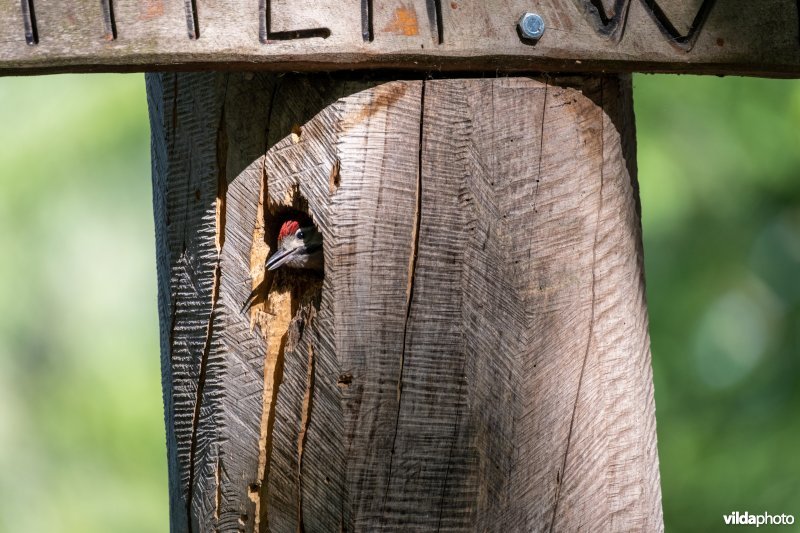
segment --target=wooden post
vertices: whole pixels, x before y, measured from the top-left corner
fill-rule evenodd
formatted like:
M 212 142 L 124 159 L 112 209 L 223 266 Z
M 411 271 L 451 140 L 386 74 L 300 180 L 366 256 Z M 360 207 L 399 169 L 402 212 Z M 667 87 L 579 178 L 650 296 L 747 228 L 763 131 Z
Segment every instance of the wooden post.
M 661 531 L 662 524 L 652 383 L 644 292 L 631 88 L 628 76 L 518 77 L 355 81 L 342 75 L 148 74 L 151 119 L 164 391 L 168 437 L 172 531 Z M 277 227 L 291 209 L 307 213 L 324 234 L 325 279 L 287 270 L 265 276 L 264 261 L 275 245 Z

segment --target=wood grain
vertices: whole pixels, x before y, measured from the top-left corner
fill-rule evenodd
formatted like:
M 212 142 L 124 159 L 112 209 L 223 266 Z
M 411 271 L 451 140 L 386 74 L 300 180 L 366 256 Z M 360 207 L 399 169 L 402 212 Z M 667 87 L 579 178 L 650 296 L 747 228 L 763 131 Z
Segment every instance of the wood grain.
M 173 531 L 662 531 L 652 383 L 644 290 L 630 79 L 615 77 L 501 78 L 363 82 L 330 75 L 150 74 L 147 81 L 152 121 L 162 347 Z M 325 279 L 288 269 L 265 275 L 263 261 L 275 245 L 277 228 L 292 209 L 307 213 L 324 235 Z
M 216 146 L 216 135 L 223 107 L 224 80 L 212 73 L 190 76 L 150 77 L 148 81 L 148 98 L 151 111 L 152 150 L 159 292 L 159 314 L 161 326 L 162 371 L 165 405 L 172 524 L 182 523 L 177 516 L 187 516 L 189 496 L 194 485 L 194 470 L 189 467 L 197 457 L 199 409 L 206 377 L 206 368 L 212 342 L 216 340 L 211 329 L 213 310 L 218 297 L 219 259 L 215 238 L 217 231 L 216 205 L 219 167 Z
M 345 5 L 329 0 L 195 0 L 183 2 L 160 0 L 78 0 L 70 2 L 51 0 L 28 0 L 0 3 L 0 74 L 28 74 L 49 72 L 214 69 L 324 70 L 382 68 L 440 71 L 497 71 L 619 72 L 648 71 L 797 77 L 800 72 L 800 17 L 796 0 L 656 0 L 545 0 L 532 4 L 525 0 L 363 0 Z M 533 9 L 543 17 L 547 29 L 537 43 L 521 40 L 516 25 L 522 13 Z M 23 5 L 33 5 L 36 43 L 27 45 Z

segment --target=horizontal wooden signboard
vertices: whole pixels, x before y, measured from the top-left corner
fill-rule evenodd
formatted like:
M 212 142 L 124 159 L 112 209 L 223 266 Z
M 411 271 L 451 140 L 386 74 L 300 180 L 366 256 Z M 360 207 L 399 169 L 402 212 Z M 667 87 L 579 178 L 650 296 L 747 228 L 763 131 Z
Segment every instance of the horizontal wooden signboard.
M 791 76 L 800 74 L 800 23 L 797 0 L 261 0 L 6 0 L 0 4 L 0 74 L 13 74 L 95 70 L 99 71 L 216 68 L 237 68 L 283 70 L 327 70 L 373 68 L 464 71 L 644 71 Z M 534 39 L 519 28 L 519 21 L 526 12 L 540 16 L 545 30 Z

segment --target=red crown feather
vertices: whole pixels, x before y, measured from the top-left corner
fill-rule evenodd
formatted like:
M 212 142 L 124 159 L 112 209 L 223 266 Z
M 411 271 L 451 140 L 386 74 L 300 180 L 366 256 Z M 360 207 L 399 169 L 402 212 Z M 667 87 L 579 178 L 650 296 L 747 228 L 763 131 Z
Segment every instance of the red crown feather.
M 300 227 L 299 223 L 293 220 L 289 220 L 284 223 L 281 228 L 278 237 L 279 241 L 283 239 L 287 236 L 295 233 Z

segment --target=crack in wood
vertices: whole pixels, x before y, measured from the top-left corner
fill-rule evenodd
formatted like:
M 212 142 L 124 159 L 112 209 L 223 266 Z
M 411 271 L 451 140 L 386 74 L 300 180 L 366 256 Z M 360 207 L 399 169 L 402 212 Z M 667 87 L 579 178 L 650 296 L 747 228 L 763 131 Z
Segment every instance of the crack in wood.
M 270 131 L 272 127 L 273 115 L 281 85 L 277 81 L 272 93 L 265 134 L 266 143 L 261 175 L 261 194 L 251 248 L 251 269 L 260 269 L 257 275 L 264 276 L 263 282 L 259 283 L 258 276 L 254 276 L 253 281 L 256 290 L 261 290 L 265 293 L 263 298 L 255 298 L 251 311 L 267 342 L 267 350 L 264 363 L 263 405 L 260 428 L 257 482 L 250 486 L 249 497 L 255 506 L 254 533 L 264 533 L 269 531 L 269 484 L 274 447 L 273 440 L 277 415 L 278 393 L 283 383 L 286 352 L 294 349 L 290 337 L 296 309 L 300 299 L 286 283 L 275 283 L 275 273 L 264 271 L 264 263 L 271 249 L 266 242 L 274 242 L 269 233 L 278 229 L 268 223 L 267 217 L 274 221 L 282 206 L 271 203 L 269 195 L 269 180 L 266 168 L 266 154 L 269 149 Z M 294 206 L 300 203 L 299 190 L 294 189 L 286 202 Z M 298 484 L 300 479 L 300 472 L 304 440 L 304 436 L 298 443 Z M 310 396 L 306 416 L 310 416 Z M 302 338 L 302 330 L 297 337 Z M 301 319 L 300 329 L 304 327 Z
M 216 464 L 214 473 L 215 483 L 215 497 L 214 502 L 215 504 L 213 516 L 215 522 L 218 523 L 220 515 L 220 511 L 222 495 L 221 479 L 221 466 L 222 468 L 221 458 L 217 454 L 216 460 Z
M 265 264 L 271 250 L 266 241 L 266 226 L 265 211 L 273 211 L 268 192 L 269 185 L 266 168 L 266 154 L 269 149 L 269 139 L 273 113 L 281 85 L 280 79 L 276 80 L 271 93 L 264 134 L 264 144 L 260 167 L 261 177 L 259 200 L 253 232 L 250 254 L 250 272 L 252 283 L 252 291 L 242 306 L 241 311 L 250 310 L 250 329 L 258 324 L 265 339 L 268 335 L 268 330 L 264 317 L 267 307 L 266 303 L 271 290 L 274 279 L 274 272 L 265 270 Z
M 394 433 L 392 441 L 386 487 L 383 499 L 381 517 L 382 515 L 381 530 L 385 527 L 386 511 L 386 506 L 392 478 L 392 471 L 402 403 L 402 390 L 405 361 L 405 354 L 407 346 L 407 338 L 414 292 L 414 282 L 418 251 L 422 209 L 422 180 L 423 142 L 425 106 L 425 97 L 426 81 L 421 80 L 419 129 L 416 194 L 414 221 L 411 238 L 411 251 L 409 259 L 405 317 L 404 322 L 397 389 L 397 408 L 395 418 Z
M 301 417 L 301 424 L 298 436 L 297 485 L 298 483 L 298 532 L 305 532 L 303 517 L 303 480 L 302 475 L 303 453 L 307 435 L 307 431 L 312 409 L 313 402 L 314 376 L 315 369 L 314 348 L 313 344 L 309 342 L 307 346 L 308 352 L 307 366 L 306 387 L 302 406 Z M 310 324 L 314 317 L 313 310 L 307 321 L 306 327 Z
M 21 7 L 26 44 L 31 45 L 35 45 L 39 43 L 38 35 L 38 31 L 35 14 L 34 4 L 33 0 L 21 0 Z
M 188 527 L 189 532 L 192 533 L 192 525 L 191 510 L 195 477 L 195 462 L 197 446 L 197 436 L 202 403 L 203 392 L 205 387 L 209 354 L 211 343 L 214 333 L 213 323 L 218 300 L 221 272 L 220 262 L 218 256 L 214 271 L 211 299 L 211 308 L 201 358 L 195 404 L 192 421 L 192 431 L 190 444 L 189 465 L 189 482 L 187 500 L 189 522 Z
M 536 205 L 541 177 L 541 168 L 543 156 L 544 134 L 544 127 L 547 104 L 547 99 L 549 79 L 545 76 L 545 81 L 542 111 L 542 117 L 540 127 L 540 140 L 539 147 L 538 166 L 536 182 L 532 207 L 534 214 L 536 211 Z
M 717 0 L 704 0 L 694 18 L 686 34 L 682 35 L 658 3 L 654 0 L 639 0 L 662 34 L 668 41 L 672 45 L 681 51 L 688 52 L 692 50 L 706 21 Z M 589 18 L 597 32 L 610 38 L 616 42 L 620 41 L 624 35 L 630 8 L 631 0 L 616 0 L 610 16 L 606 11 L 601 0 L 575 0 Z
M 266 214 L 269 210 L 268 183 L 266 169 L 262 166 L 261 183 L 261 197 L 259 203 L 251 248 L 251 268 L 259 268 L 259 275 L 264 277 L 261 283 L 255 275 L 253 279 L 255 292 L 261 288 L 265 292 L 263 299 L 256 299 L 251 309 L 251 324 L 257 323 L 267 343 L 267 351 L 264 362 L 263 394 L 259 441 L 259 458 L 256 476 L 257 482 L 251 488 L 249 495 L 255 506 L 254 517 L 254 532 L 268 531 L 267 511 L 268 485 L 272 452 L 272 435 L 274 428 L 278 391 L 283 379 L 284 356 L 292 314 L 292 300 L 290 292 L 276 288 L 273 284 L 274 277 L 271 273 L 264 270 L 264 264 L 270 250 L 266 243 Z M 272 99 L 273 103 L 278 91 L 277 85 L 273 91 Z M 273 105 L 270 109 L 270 115 L 267 120 L 269 126 Z
M 601 77 L 600 82 L 600 102 L 599 106 L 600 116 L 600 139 L 601 143 L 600 166 L 600 180 L 598 204 L 592 250 L 591 301 L 590 314 L 586 347 L 583 357 L 569 426 L 561 469 L 557 471 L 557 479 L 556 492 L 549 532 L 553 533 L 565 478 L 566 466 L 571 443 L 576 415 L 585 371 L 592 343 L 594 333 L 596 298 L 596 255 L 599 235 L 600 221 L 603 204 L 604 171 L 605 157 L 604 130 L 605 118 L 603 80 Z
M 255 503 L 254 532 L 269 531 L 267 502 L 268 498 L 268 483 L 272 452 L 272 435 L 274 428 L 278 391 L 283 381 L 284 359 L 285 348 L 288 338 L 288 330 L 291 304 L 290 297 L 282 293 L 271 293 L 269 301 L 277 304 L 276 300 L 289 305 L 280 305 L 282 311 L 276 314 L 276 318 L 282 319 L 277 325 L 273 321 L 269 327 L 270 331 L 268 339 L 268 351 L 265 359 L 264 394 L 259 443 L 259 461 L 256 488 L 250 491 L 250 498 Z M 283 335 L 277 335 L 277 330 L 284 330 Z
M 225 110 L 223 105 L 217 132 L 217 158 L 218 166 L 217 191 L 215 205 L 215 245 L 217 256 L 213 274 L 211 297 L 211 307 L 201 357 L 195 403 L 193 414 L 189 456 L 189 480 L 187 497 L 188 517 L 188 531 L 192 533 L 192 515 L 191 511 L 194 491 L 194 484 L 196 475 L 195 468 L 199 424 L 203 397 L 206 381 L 209 355 L 214 332 L 214 320 L 217 308 L 222 273 L 221 268 L 221 254 L 225 238 L 227 179 L 226 175 L 228 142 L 225 127 Z
M 270 293 L 268 302 L 272 307 L 271 319 L 267 322 L 268 336 L 267 342 L 268 352 L 265 359 L 264 396 L 259 443 L 259 461 L 258 482 L 251 485 L 248 496 L 255 506 L 254 532 L 260 533 L 270 532 L 268 502 L 270 494 L 269 487 L 274 446 L 273 439 L 278 408 L 279 392 L 283 383 L 287 353 L 294 353 L 316 315 L 316 307 L 308 304 L 304 295 L 296 295 L 293 289 L 286 284 L 284 279 L 275 290 Z M 300 428 L 297 439 L 297 468 L 296 475 L 298 491 L 297 497 L 298 507 L 298 531 L 303 532 L 302 467 L 308 426 L 313 408 L 313 392 L 315 380 L 315 362 L 313 345 L 309 341 L 306 377 L 306 386 L 300 419 Z

